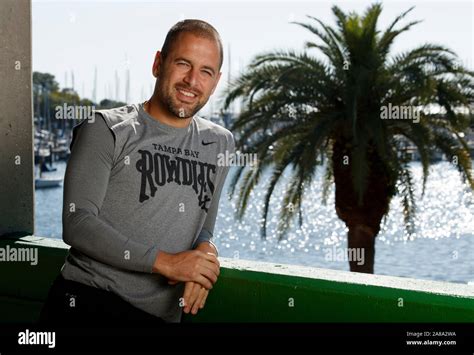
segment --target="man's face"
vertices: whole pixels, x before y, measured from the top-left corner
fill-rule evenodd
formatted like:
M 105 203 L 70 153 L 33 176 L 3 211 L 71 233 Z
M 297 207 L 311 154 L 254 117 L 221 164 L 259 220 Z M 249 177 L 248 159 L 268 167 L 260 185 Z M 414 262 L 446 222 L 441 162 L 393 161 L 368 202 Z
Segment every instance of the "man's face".
M 220 57 L 218 44 L 215 40 L 199 37 L 191 33 L 184 32 L 179 35 L 177 41 L 175 41 L 166 58 L 162 57 L 160 52 L 157 53 L 153 69 L 154 76 L 158 76 L 158 97 L 167 109 L 178 118 L 188 118 L 194 116 L 207 102 L 210 96 L 214 91 L 220 78 L 221 73 L 219 71 Z

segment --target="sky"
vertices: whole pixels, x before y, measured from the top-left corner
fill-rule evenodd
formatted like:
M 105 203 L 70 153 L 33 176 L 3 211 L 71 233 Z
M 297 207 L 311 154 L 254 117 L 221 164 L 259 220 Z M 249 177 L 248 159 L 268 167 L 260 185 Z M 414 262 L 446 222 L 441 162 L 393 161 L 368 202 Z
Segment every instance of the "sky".
M 97 101 L 107 98 L 125 101 L 125 86 L 127 70 L 130 74 L 130 92 L 129 103 L 142 102 L 151 96 L 155 78 L 150 73 L 156 51 L 161 49 L 167 32 L 172 25 L 185 18 L 197 18 L 211 23 L 221 34 L 225 50 L 222 77 L 217 90 L 200 113 L 207 114 L 218 109 L 229 78 L 234 78 L 245 68 L 255 55 L 276 49 L 289 49 L 302 50 L 306 41 L 313 40 L 315 36 L 305 29 L 289 22 L 310 22 L 306 15 L 314 16 L 331 25 L 335 23 L 331 8 L 335 3 L 344 11 L 355 11 L 361 13 L 374 1 L 357 0 L 335 1 L 192 1 L 91 1 L 64 1 L 32 0 L 33 70 L 54 74 L 61 87 L 71 87 L 74 76 L 74 88 L 81 97 L 93 98 L 94 73 L 97 68 Z M 378 27 L 382 30 L 398 15 L 411 7 L 416 6 L 401 24 L 416 20 L 424 21 L 398 37 L 392 53 L 399 53 L 428 42 L 445 45 L 457 53 L 462 63 L 470 69 L 474 69 L 474 53 L 473 36 L 474 8 L 472 0 L 452 1 L 419 0 L 415 1 L 389 0 L 382 2 L 383 8 Z M 117 91 L 116 76 L 119 83 Z

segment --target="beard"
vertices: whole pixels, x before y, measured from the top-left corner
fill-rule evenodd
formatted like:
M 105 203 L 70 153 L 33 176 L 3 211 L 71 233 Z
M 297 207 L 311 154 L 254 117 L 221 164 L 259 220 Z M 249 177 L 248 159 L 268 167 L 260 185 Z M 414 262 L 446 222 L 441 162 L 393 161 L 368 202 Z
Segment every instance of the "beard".
M 207 100 L 199 99 L 202 95 L 202 93 L 198 92 L 198 96 L 196 102 L 192 103 L 185 103 L 181 102 L 176 98 L 175 93 L 177 89 L 174 87 L 169 90 L 167 90 L 159 85 L 159 93 L 158 97 L 161 97 L 162 102 L 169 112 L 170 112 L 178 118 L 183 119 L 187 119 L 194 116 L 207 102 Z M 197 92 L 191 88 L 180 85 L 180 88 L 186 90 Z

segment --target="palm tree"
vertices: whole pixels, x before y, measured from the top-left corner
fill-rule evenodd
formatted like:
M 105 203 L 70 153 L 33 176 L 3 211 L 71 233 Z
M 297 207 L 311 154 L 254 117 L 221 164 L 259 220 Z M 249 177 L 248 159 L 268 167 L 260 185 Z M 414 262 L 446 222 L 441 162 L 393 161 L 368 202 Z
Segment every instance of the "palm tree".
M 271 172 L 264 198 L 262 236 L 266 237 L 266 225 L 270 199 L 278 182 L 286 169 L 291 169 L 291 177 L 287 184 L 279 219 L 278 232 L 281 239 L 298 212 L 300 227 L 302 222 L 301 204 L 305 189 L 312 181 L 319 166 L 325 167 L 323 186 L 323 202 L 331 185 L 335 182 L 335 207 L 338 216 L 348 227 L 348 248 L 365 248 L 365 264 L 360 266 L 354 261 L 349 262 L 351 271 L 373 273 L 376 237 L 383 217 L 387 215 L 391 198 L 400 194 L 403 206 L 406 231 L 411 234 L 414 228 L 415 200 L 412 173 L 409 166 L 410 158 L 406 148 L 409 143 L 418 149 L 423 169 L 423 193 L 433 153 L 440 150 L 455 165 L 463 179 L 470 187 L 474 189 L 469 152 L 462 133 L 469 125 L 469 107 L 474 101 L 474 73 L 459 65 L 456 54 L 442 45 L 424 44 L 408 52 L 393 56 L 389 54 L 394 40 L 420 21 L 414 21 L 400 27 L 399 23 L 413 8 L 400 14 L 383 33 L 376 28 L 382 8 L 381 4 L 374 4 L 361 16 L 353 12 L 346 14 L 337 6 L 332 7 L 337 26 L 332 27 L 313 17 L 308 16 L 314 23 L 297 23 L 317 36 L 318 42 L 307 42 L 304 51 L 278 50 L 256 56 L 246 71 L 231 84 L 225 98 L 225 108 L 238 98 L 243 101 L 243 109 L 232 125 L 240 152 L 257 154 L 259 162 L 256 168 L 239 167 L 231 181 L 231 197 L 238 185 L 237 215 L 241 219 L 245 212 L 250 193 L 259 182 L 263 171 L 269 168 Z M 407 109 L 419 115 L 418 119 L 384 119 L 383 110 Z M 310 54 L 311 50 L 317 50 L 320 57 Z M 434 114 L 434 107 L 441 109 L 441 114 Z

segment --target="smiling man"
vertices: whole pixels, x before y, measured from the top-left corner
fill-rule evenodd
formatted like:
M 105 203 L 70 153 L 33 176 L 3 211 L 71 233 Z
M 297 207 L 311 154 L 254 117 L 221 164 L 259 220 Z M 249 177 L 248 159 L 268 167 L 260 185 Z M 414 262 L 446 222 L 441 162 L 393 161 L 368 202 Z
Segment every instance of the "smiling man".
M 139 321 L 138 325 L 180 321 L 182 312 L 196 314 L 204 305 L 209 292 L 219 275 L 219 263 L 212 239 L 220 195 L 229 167 L 217 165 L 218 154 L 234 151 L 234 139 L 229 131 L 196 115 L 213 93 L 220 79 L 223 54 L 220 36 L 212 26 L 201 20 L 184 20 L 173 26 L 167 35 L 161 52 L 157 51 L 152 70 L 157 82 L 153 96 L 146 102 L 108 110 L 96 111 L 94 120 L 85 121 L 75 127 L 65 177 L 63 207 L 63 240 L 71 246 L 61 273 L 52 286 L 41 317 L 44 322 L 76 325 L 80 323 L 130 325 L 130 321 Z

